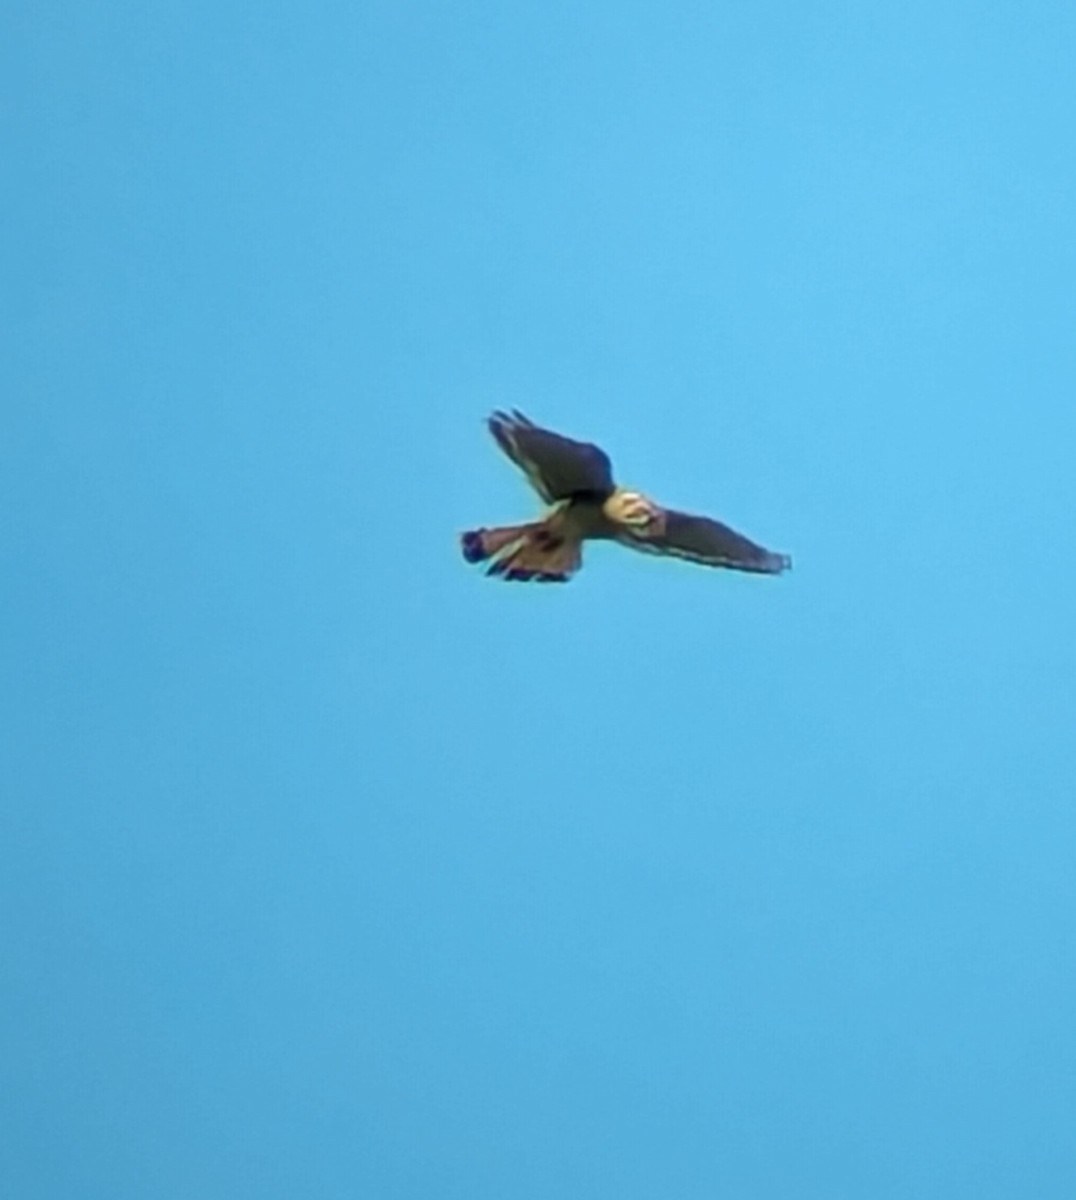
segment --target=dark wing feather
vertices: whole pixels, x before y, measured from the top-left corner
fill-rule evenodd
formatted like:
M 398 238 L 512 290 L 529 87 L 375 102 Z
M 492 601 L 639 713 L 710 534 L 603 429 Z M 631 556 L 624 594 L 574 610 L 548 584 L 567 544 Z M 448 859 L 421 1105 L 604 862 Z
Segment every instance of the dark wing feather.
M 664 531 L 660 536 L 644 537 L 626 531 L 617 539 L 631 548 L 657 554 L 678 557 L 702 564 L 759 573 L 777 574 L 791 568 L 791 557 L 769 551 L 716 520 L 666 509 Z
M 548 504 L 565 499 L 579 493 L 593 493 L 603 497 L 614 491 L 611 463 L 607 455 L 596 445 L 576 441 L 537 426 L 522 414 L 515 410 L 511 413 L 496 412 L 488 419 L 489 428 L 501 449 L 523 470 L 534 487 Z

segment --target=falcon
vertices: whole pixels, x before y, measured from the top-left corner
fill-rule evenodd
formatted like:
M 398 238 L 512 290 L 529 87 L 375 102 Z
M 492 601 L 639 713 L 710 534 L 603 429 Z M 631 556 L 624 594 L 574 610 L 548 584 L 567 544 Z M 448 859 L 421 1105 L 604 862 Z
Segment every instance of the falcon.
M 609 456 L 594 444 L 577 441 L 536 425 L 517 410 L 493 412 L 487 424 L 499 447 L 524 473 L 548 508 L 542 519 L 524 524 L 470 530 L 461 535 L 462 554 L 468 563 L 490 563 L 485 574 L 509 581 L 565 582 L 582 567 L 582 544 L 589 539 L 611 540 L 638 551 L 681 558 L 701 564 L 763 574 L 778 574 L 792 567 L 790 556 L 767 550 L 718 521 L 660 506 L 641 493 L 615 484 Z

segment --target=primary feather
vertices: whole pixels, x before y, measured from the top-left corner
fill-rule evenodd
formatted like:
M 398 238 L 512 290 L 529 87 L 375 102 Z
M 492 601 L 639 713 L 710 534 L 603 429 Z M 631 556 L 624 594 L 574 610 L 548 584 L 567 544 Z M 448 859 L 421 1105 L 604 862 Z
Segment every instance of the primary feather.
M 577 441 L 538 426 L 516 410 L 510 413 L 497 411 L 488 420 L 490 431 L 505 454 L 522 469 L 541 497 L 549 504 L 583 492 L 606 496 L 614 490 L 611 464 L 608 456 L 597 445 Z

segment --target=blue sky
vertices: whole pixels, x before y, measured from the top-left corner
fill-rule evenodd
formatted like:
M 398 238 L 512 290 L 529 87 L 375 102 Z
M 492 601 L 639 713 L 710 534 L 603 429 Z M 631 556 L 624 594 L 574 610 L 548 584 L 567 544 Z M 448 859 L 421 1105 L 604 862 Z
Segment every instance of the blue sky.
M 1076 18 L 1064 4 L 314 4 L 127 4 L 15 5 L 0 38 L 5 120 L 3 434 L 2 622 L 0 1162 L 11 1195 L 36 1198 L 392 1198 L 1070 1198 L 1076 1171 L 1076 810 L 1073 484 Z M 528 516 L 535 500 L 482 428 L 499 405 L 606 446 L 624 480 L 794 554 L 791 576 L 755 579 L 598 547 L 568 588 L 488 582 L 458 559 L 458 529 Z

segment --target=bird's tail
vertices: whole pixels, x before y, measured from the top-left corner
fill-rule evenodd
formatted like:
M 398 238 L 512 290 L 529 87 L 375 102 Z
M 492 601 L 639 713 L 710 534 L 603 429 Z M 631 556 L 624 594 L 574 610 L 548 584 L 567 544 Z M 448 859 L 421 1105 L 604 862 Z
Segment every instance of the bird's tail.
M 476 563 L 492 560 L 486 571 L 488 575 L 514 581 L 565 582 L 582 566 L 581 543 L 552 530 L 545 521 L 528 524 L 467 531 L 460 537 L 463 554 L 467 562 Z

